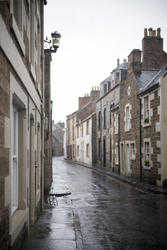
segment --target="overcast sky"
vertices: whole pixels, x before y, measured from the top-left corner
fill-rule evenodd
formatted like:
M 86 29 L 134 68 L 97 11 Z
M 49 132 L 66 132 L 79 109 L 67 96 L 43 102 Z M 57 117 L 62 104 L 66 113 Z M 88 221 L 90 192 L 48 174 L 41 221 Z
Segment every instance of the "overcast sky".
M 53 113 L 53 118 L 56 122 L 61 121 L 65 121 L 67 115 L 77 110 L 78 106 L 78 97 L 90 93 L 92 86 L 99 86 L 100 82 L 104 80 L 116 66 L 118 57 L 121 63 L 129 54 L 134 49 L 141 49 L 141 42 L 144 32 L 144 28 L 152 27 L 154 29 L 161 28 L 161 35 L 164 39 L 164 50 L 167 51 L 167 1 L 165 0 L 75 0 L 48 0 L 48 4 L 45 7 L 45 36 L 50 36 L 50 34 L 56 30 L 62 34 L 60 46 L 56 54 L 52 54 L 51 75 L 52 87 Z

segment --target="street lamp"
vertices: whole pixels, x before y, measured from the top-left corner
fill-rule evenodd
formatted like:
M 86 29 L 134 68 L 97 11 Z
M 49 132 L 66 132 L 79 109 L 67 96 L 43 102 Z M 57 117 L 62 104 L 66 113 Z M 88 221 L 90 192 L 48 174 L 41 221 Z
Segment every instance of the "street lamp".
M 44 41 L 46 46 L 45 51 L 47 51 L 51 53 L 56 53 L 56 52 L 59 47 L 60 39 L 61 37 L 60 32 L 59 34 L 56 30 L 55 32 L 51 33 L 52 41 L 50 39 L 49 42 L 47 36 L 46 39 Z M 48 45 L 47 47 L 46 43 L 49 44 L 53 43 L 52 44 L 52 46 L 50 46 Z
M 54 54 L 56 52 L 59 47 L 60 39 L 61 37 L 60 32 L 59 34 L 56 30 L 54 33 L 51 33 L 52 38 L 53 52 Z

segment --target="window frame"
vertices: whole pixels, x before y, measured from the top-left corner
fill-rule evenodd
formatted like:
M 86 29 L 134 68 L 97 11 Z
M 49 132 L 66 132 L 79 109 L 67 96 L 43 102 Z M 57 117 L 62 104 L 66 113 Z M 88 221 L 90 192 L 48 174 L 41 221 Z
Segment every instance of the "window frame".
M 18 156 L 19 152 L 18 142 L 19 140 L 19 113 L 17 108 L 13 103 L 12 107 L 12 111 L 11 136 L 11 150 L 12 154 L 11 169 L 11 209 L 11 214 L 12 214 L 18 209 L 19 203 L 19 164 L 18 166 L 19 162 Z

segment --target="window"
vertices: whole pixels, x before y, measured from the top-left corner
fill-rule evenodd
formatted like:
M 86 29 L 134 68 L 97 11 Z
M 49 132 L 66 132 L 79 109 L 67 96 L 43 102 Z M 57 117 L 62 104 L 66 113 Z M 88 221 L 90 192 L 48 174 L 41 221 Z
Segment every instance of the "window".
M 112 126 L 112 110 L 114 106 L 114 104 L 113 102 L 110 106 L 110 129 Z
M 116 113 L 115 116 L 115 134 L 118 134 L 118 113 Z
M 111 83 L 112 82 L 108 81 L 108 92 L 111 88 Z
M 118 158 L 119 152 L 118 143 L 116 143 L 115 146 L 115 164 L 118 164 Z
M 35 47 L 35 6 L 34 1 L 31 1 L 30 4 L 30 50 L 31 62 L 34 67 L 35 61 L 34 53 Z
M 75 157 L 75 145 L 73 143 L 73 157 Z
M 117 83 L 119 80 L 119 74 L 120 76 L 119 72 L 116 72 L 115 75 L 115 82 Z
M 79 145 L 77 145 L 77 157 L 79 157 Z
M 131 159 L 134 160 L 135 158 L 135 143 L 131 143 Z
M 14 212 L 18 207 L 18 201 L 19 183 L 19 178 L 18 161 L 18 137 L 19 133 L 18 122 L 18 112 L 17 108 L 13 105 L 12 116 L 12 158 L 11 175 L 11 187 L 12 185 L 11 192 L 11 206 L 12 215 Z
M 16 23 L 20 31 L 22 30 L 22 1 L 18 0 L 13 0 L 13 12 Z
M 106 108 L 104 108 L 104 123 L 103 126 L 105 130 L 106 128 Z
M 112 136 L 110 136 L 110 162 L 112 162 Z
M 107 91 L 107 84 L 105 84 L 103 85 L 104 93 L 104 95 Z
M 98 116 L 98 129 L 101 130 L 101 111 L 99 111 Z
M 26 160 L 24 156 L 25 156 L 26 152 L 26 147 L 25 149 L 24 144 L 26 141 L 26 126 L 25 122 L 26 116 L 26 112 L 24 103 L 15 95 L 12 96 L 13 102 L 11 108 L 11 166 L 10 170 L 11 176 L 11 209 L 11 214 L 12 214 L 18 209 L 24 209 L 23 206 L 23 199 L 26 197 L 23 197 L 26 191 L 26 187 L 24 184 L 26 180 L 25 172 L 26 170 Z
M 151 166 L 150 165 L 150 145 L 149 141 L 145 141 L 144 144 L 144 150 L 145 154 L 144 159 L 144 165 L 147 167 Z
M 130 108 L 128 104 L 125 108 L 125 131 L 131 130 L 130 129 Z
M 144 97 L 144 124 L 150 123 L 149 122 L 149 113 L 150 115 L 149 108 L 149 96 L 145 96 L 147 97 Z
M 83 138 L 83 125 L 82 123 L 80 127 L 81 135 Z
M 89 135 L 89 121 L 87 121 L 86 124 L 86 134 Z
M 79 126 L 77 126 L 77 138 L 79 138 Z
M 99 138 L 98 143 L 98 158 L 100 162 L 101 160 L 101 138 Z
M 86 156 L 89 157 L 89 144 L 86 144 Z
M 74 141 L 75 135 L 75 129 L 73 124 L 72 129 L 72 138 Z

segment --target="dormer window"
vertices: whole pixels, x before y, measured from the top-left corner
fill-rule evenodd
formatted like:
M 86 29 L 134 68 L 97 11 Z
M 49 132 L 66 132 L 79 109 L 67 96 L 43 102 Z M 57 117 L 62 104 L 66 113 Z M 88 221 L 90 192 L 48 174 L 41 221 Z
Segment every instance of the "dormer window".
M 107 84 L 104 84 L 103 88 L 104 90 L 104 95 L 107 91 Z
M 120 73 L 119 72 L 115 72 L 115 81 L 116 83 L 119 82 Z
M 112 82 L 108 81 L 108 92 L 111 88 L 111 83 Z

